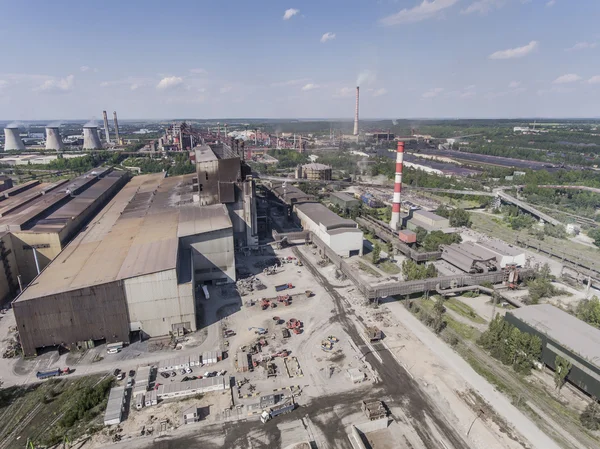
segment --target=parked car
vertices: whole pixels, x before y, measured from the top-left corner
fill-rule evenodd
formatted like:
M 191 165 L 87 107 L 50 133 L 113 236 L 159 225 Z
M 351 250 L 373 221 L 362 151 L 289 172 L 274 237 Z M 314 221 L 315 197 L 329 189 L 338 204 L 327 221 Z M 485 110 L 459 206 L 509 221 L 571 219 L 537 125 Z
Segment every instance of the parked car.
M 182 382 L 185 382 L 190 380 L 190 378 L 186 376 L 182 379 Z
M 129 377 L 127 380 L 127 388 L 132 387 L 133 385 L 133 378 Z
M 126 374 L 122 372 L 117 375 L 117 380 L 120 381 L 124 379 L 125 375 Z
M 170 376 L 170 374 L 166 372 L 161 372 L 160 375 L 164 378 L 169 378 Z
M 184 375 L 186 374 L 186 369 L 181 369 L 180 372 L 183 376 Z
M 121 372 L 121 370 L 117 368 L 117 369 L 114 370 L 113 375 L 116 377 L 118 377 Z
M 135 375 L 135 370 L 130 370 L 129 373 L 129 377 L 134 377 Z
M 176 371 L 172 371 L 171 374 L 172 377 L 175 377 L 177 375 Z
M 192 369 L 188 367 L 189 368 L 185 368 L 187 369 L 185 370 L 187 374 L 189 374 L 193 372 L 193 371 Z

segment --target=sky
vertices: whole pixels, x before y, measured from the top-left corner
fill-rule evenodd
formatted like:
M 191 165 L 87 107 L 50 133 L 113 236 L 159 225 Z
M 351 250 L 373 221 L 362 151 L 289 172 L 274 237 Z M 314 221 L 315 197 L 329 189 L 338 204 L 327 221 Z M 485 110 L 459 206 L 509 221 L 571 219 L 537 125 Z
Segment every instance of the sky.
M 33 120 L 102 119 L 102 110 L 117 111 L 121 119 L 216 118 L 353 118 L 356 84 L 360 83 L 361 118 L 440 118 L 599 117 L 600 91 L 600 0 L 229 0 L 129 1 L 106 0 L 99 2 L 61 0 L 52 2 L 35 0 L 24 2 L 0 0 L 3 16 L 0 29 L 3 57 L 0 66 L 0 120 Z

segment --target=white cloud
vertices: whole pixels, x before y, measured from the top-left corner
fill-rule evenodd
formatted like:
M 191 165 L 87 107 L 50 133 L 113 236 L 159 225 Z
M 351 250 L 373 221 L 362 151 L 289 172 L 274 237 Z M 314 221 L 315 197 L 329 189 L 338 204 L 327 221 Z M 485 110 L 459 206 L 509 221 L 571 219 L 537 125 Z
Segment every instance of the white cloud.
M 505 4 L 505 0 L 477 0 L 472 3 L 466 8 L 461 11 L 462 14 L 468 14 L 475 13 L 486 14 L 490 12 L 491 10 L 500 8 Z
M 600 75 L 595 75 L 597 76 L 593 76 L 589 79 L 588 79 L 587 83 L 592 84 L 600 84 Z
M 291 8 L 286 10 L 283 16 L 283 20 L 288 20 L 300 12 L 298 9 Z
M 312 90 L 317 89 L 320 87 L 318 84 L 309 83 L 307 84 L 306 84 L 302 87 L 302 91 L 308 91 Z
M 533 51 L 538 47 L 538 41 L 532 41 L 525 46 L 504 50 L 498 51 L 490 55 L 488 59 L 508 59 L 519 58 L 523 57 L 527 55 Z
M 388 92 L 387 89 L 384 88 L 380 88 L 373 91 L 373 96 L 376 97 L 384 95 Z
M 550 0 L 546 3 L 546 7 L 551 7 L 555 5 L 556 4 L 556 0 Z
M 428 91 L 424 93 L 423 92 L 422 98 L 426 98 L 426 99 L 435 97 L 442 93 L 445 90 L 442 88 L 437 87 L 439 88 L 433 88 Z
M 91 68 L 89 66 L 83 65 L 85 66 L 81 66 L 80 69 L 81 72 L 86 72 L 90 70 Z
M 354 96 L 356 91 L 355 88 L 348 87 L 344 87 L 336 90 L 333 96 L 335 98 L 341 98 L 352 97 Z
M 184 83 L 183 82 L 183 78 L 175 76 L 169 76 L 171 77 L 166 77 L 162 78 L 158 84 L 156 86 L 157 89 L 165 90 L 166 89 L 170 89 L 179 86 Z
M 597 43 L 593 42 L 578 42 L 571 47 L 565 50 L 568 51 L 575 51 L 588 49 L 592 49 L 597 47 Z
M 271 84 L 271 87 L 278 87 L 293 86 L 303 84 L 309 81 L 309 78 L 304 78 L 302 79 L 294 79 L 280 82 L 276 82 Z
M 34 90 L 38 91 L 53 92 L 67 92 L 71 90 L 74 86 L 74 75 L 69 75 L 64 78 L 54 78 L 46 80 L 46 81 Z
M 567 74 L 560 76 L 553 81 L 553 84 L 564 84 L 573 83 L 581 80 L 582 79 L 580 75 L 574 74 Z
M 188 71 L 193 74 L 205 75 L 208 73 L 207 70 L 206 70 L 202 68 L 193 68 Z
M 509 83 L 508 87 L 512 89 L 514 89 L 520 87 L 521 83 L 520 81 L 513 81 Z
M 321 43 L 325 43 L 330 40 L 334 40 L 336 38 L 336 34 L 331 32 L 327 32 L 323 34 L 320 40 Z
M 380 23 L 386 26 L 391 26 L 406 23 L 413 23 L 433 18 L 455 4 L 459 0 L 423 0 L 421 3 L 409 9 L 407 8 L 403 9 L 397 13 L 391 15 L 380 19 Z

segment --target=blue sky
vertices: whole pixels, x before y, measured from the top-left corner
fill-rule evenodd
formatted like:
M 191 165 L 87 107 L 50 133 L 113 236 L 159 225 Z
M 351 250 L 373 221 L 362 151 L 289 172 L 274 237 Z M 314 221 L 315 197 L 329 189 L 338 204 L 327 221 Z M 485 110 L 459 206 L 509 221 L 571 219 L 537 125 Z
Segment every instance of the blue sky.
M 101 110 L 117 110 L 121 118 L 229 118 L 233 117 L 304 118 L 352 118 L 354 105 L 354 87 L 360 78 L 362 118 L 475 117 L 597 117 L 600 100 L 600 1 L 591 0 L 338 0 L 132 1 L 0 1 L 3 15 L 0 37 L 4 53 L 0 70 L 0 120 L 101 118 Z

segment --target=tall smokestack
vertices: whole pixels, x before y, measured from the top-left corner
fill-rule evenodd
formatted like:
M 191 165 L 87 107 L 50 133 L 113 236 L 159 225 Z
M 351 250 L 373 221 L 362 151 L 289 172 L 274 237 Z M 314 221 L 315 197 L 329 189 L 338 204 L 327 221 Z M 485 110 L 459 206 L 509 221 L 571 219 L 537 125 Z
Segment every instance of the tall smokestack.
M 117 114 L 115 110 L 113 113 L 114 124 L 115 130 L 115 137 L 117 145 L 120 145 L 119 129 L 118 125 Z
M 404 142 L 398 142 L 397 147 L 397 151 L 395 175 L 395 179 L 393 199 L 392 212 L 390 226 L 394 231 L 398 228 L 400 221 L 401 200 L 402 182 L 403 161 L 404 149 Z
M 59 127 L 51 126 L 46 126 L 46 143 L 45 150 L 54 150 L 58 151 L 63 149 L 64 147 L 62 139 L 60 135 Z
M 84 141 L 83 145 L 83 149 L 93 150 L 97 150 L 102 148 L 102 144 L 98 135 L 98 130 L 97 126 L 93 125 L 85 125 L 83 128 Z
M 106 143 L 110 143 L 109 125 L 108 124 L 107 113 L 104 109 L 103 113 L 104 125 L 105 139 Z
M 8 125 L 4 130 L 5 138 L 5 144 L 4 149 L 5 151 L 10 150 L 25 150 L 25 146 L 19 135 L 19 128 L 15 126 Z
M 356 101 L 355 112 L 354 127 L 354 131 L 353 135 L 358 136 L 359 132 L 359 86 L 357 86 L 356 89 Z

